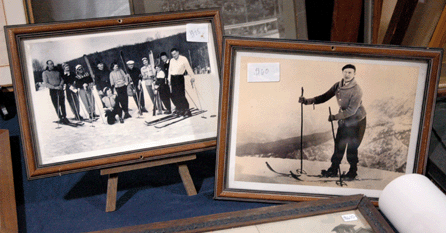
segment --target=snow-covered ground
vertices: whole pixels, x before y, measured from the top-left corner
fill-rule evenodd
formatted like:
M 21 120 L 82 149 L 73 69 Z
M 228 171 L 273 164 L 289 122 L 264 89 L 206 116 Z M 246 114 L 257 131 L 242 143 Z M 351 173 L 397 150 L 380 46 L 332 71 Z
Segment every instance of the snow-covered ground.
M 267 161 L 275 171 L 283 173 L 296 172 L 296 170 L 301 168 L 300 160 L 294 159 L 268 158 L 261 158 L 246 156 L 242 157 L 236 157 L 235 166 L 235 181 L 257 182 L 262 183 L 315 186 L 334 187 L 341 187 L 335 183 L 340 178 L 320 178 L 303 175 L 300 178 L 304 181 L 299 181 L 293 178 L 280 175 L 273 172 L 267 168 L 266 163 Z M 359 166 L 358 169 L 358 180 L 345 182 L 347 183 L 346 188 L 363 189 L 374 189 L 381 190 L 391 181 L 405 173 L 401 173 L 381 170 L 377 169 L 367 168 Z M 303 162 L 303 170 L 309 175 L 320 175 L 322 169 L 326 169 L 330 166 L 330 162 L 311 161 L 305 160 Z M 341 164 L 341 172 L 347 172 L 349 168 L 349 164 Z
M 113 125 L 104 124 L 101 119 L 91 123 L 87 122 L 82 126 L 76 128 L 64 125 L 59 125 L 55 123 L 58 119 L 50 98 L 48 90 L 44 89 L 33 93 L 34 111 L 36 123 L 37 135 L 40 156 L 44 164 L 78 159 L 143 149 L 152 148 L 202 139 L 216 137 L 217 133 L 218 80 L 214 80 L 210 75 L 196 75 L 195 89 L 193 89 L 187 79 L 186 83 L 187 97 L 191 107 L 208 110 L 203 114 L 189 118 L 159 130 L 153 126 L 146 126 L 144 122 L 153 120 L 167 115 L 152 116 L 152 103 L 146 93 L 145 97 L 146 108 L 150 111 L 139 118 L 137 114 L 137 107 L 133 98 L 129 96 L 129 107 L 132 118 L 126 119 L 123 124 L 117 123 Z M 66 101 L 67 117 L 74 122 L 74 116 Z M 201 98 L 197 98 L 197 90 Z M 86 117 L 85 111 L 80 112 Z

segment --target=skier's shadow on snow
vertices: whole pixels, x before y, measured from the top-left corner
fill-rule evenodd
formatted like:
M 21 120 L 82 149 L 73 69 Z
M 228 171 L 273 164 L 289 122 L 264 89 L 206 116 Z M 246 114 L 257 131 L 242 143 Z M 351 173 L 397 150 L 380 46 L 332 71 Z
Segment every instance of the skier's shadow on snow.
M 117 210 L 121 207 L 136 194 L 141 191 L 160 188 L 174 194 L 183 195 L 187 195 L 176 164 L 170 164 L 161 166 L 120 173 L 118 177 L 118 198 L 116 204 Z M 82 198 L 106 194 L 107 186 L 107 176 L 101 176 L 98 170 L 86 172 L 84 176 L 76 183 L 64 197 L 66 200 Z M 197 159 L 187 162 L 188 167 L 197 192 L 200 193 L 204 179 L 215 176 L 215 150 L 208 151 L 197 153 Z M 124 190 L 124 194 L 120 195 Z

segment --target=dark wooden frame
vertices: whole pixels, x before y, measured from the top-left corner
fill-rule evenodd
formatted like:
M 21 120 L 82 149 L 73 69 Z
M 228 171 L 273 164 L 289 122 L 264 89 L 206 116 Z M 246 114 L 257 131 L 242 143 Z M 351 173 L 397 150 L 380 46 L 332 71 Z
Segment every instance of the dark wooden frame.
M 32 24 L 37 23 L 43 23 L 41 22 L 35 22 L 34 12 L 33 7 L 32 0 L 23 0 L 24 4 L 26 18 L 27 22 Z M 133 16 L 134 13 L 133 0 L 129 0 L 129 6 L 130 12 Z
M 197 152 L 215 148 L 216 144 L 216 138 L 205 139 L 198 141 L 186 142 L 155 148 L 151 150 L 139 150 L 106 157 L 96 158 L 43 167 L 39 167 L 36 161 L 37 157 L 35 148 L 32 127 L 32 118 L 29 111 L 29 100 L 27 94 L 27 87 L 25 81 L 20 44 L 22 38 L 32 38 L 44 34 L 46 35 L 54 33 L 59 35 L 64 32 L 77 33 L 96 31 L 100 30 L 103 31 L 109 28 L 118 28 L 135 27 L 141 25 L 167 25 L 171 22 L 179 22 L 183 23 L 201 21 L 207 21 L 211 23 L 213 27 L 216 61 L 217 59 L 217 67 L 220 67 L 219 61 L 221 56 L 222 46 L 222 28 L 219 9 L 209 9 L 207 10 L 182 12 L 178 13 L 156 14 L 143 15 L 124 17 L 116 17 L 104 19 L 87 20 L 59 23 L 7 26 L 5 29 L 8 47 L 9 57 L 13 79 L 14 91 L 17 105 L 19 122 L 28 178 L 37 178 L 70 173 L 94 169 L 137 163 L 178 156 L 186 154 L 192 154 Z
M 316 216 L 345 211 L 354 210 L 359 210 L 374 232 L 395 232 L 379 212 L 373 205 L 368 198 L 362 195 L 349 196 L 334 198 L 316 201 L 295 203 L 233 212 L 224 213 L 185 219 L 135 226 L 99 231 L 104 233 L 127 232 L 186 232 L 190 233 L 195 232 L 207 232 L 268 223 L 277 222 L 306 217 Z
M 387 44 L 400 45 L 403 40 L 409 25 L 411 19 L 415 11 L 416 5 L 417 7 L 418 0 L 398 0 L 396 4 L 395 9 L 393 13 L 388 27 L 382 43 Z
M 424 174 L 426 169 L 428 148 L 431 131 L 432 121 L 437 93 L 437 87 L 442 55 L 442 50 L 438 49 L 415 48 L 409 49 L 400 47 L 382 46 L 370 45 L 370 46 L 334 43 L 285 41 L 269 40 L 251 40 L 239 38 L 224 38 L 224 55 L 223 60 L 220 108 L 220 118 L 218 130 L 217 149 L 217 158 L 215 192 L 215 198 L 219 199 L 240 200 L 252 199 L 269 202 L 286 201 L 303 201 L 316 200 L 328 195 L 301 193 L 254 190 L 238 189 L 232 189 L 227 186 L 227 175 L 229 150 L 231 127 L 231 114 L 234 84 L 233 75 L 235 63 L 234 56 L 237 50 L 247 51 L 276 52 L 302 52 L 305 54 L 320 54 L 342 56 L 365 56 L 377 58 L 419 59 L 428 62 L 426 82 L 424 89 L 423 104 L 424 108 L 420 120 L 414 167 L 412 173 Z
M 18 223 L 16 205 L 14 185 L 12 165 L 11 156 L 9 134 L 8 130 L 0 130 L 0 196 L 0 232 L 18 232 Z
M 429 47 L 437 47 L 442 48 L 445 46 L 446 42 L 446 6 L 442 11 L 442 13 L 438 22 L 436 26 L 435 30 L 429 43 Z M 439 86 L 438 95 L 441 96 L 446 96 L 446 83 L 439 82 Z

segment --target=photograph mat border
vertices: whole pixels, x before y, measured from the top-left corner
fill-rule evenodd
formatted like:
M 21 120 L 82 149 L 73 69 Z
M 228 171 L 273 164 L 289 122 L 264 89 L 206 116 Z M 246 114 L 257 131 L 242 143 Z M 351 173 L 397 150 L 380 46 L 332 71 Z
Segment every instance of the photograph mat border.
M 146 28 L 138 28 L 124 29 L 113 31 L 107 31 L 96 33 L 92 32 L 88 34 L 72 35 L 63 35 L 51 38 L 26 39 L 22 41 L 22 51 L 24 62 L 24 69 L 26 70 L 28 89 L 29 100 L 32 103 L 29 108 L 34 120 L 33 125 L 36 142 L 42 139 L 42 133 L 45 131 L 38 122 L 43 119 L 36 119 L 43 116 L 36 112 L 39 104 L 36 98 L 37 91 L 33 88 L 35 85 L 34 79 L 28 77 L 34 77 L 32 69 L 32 59 L 30 46 L 40 43 L 56 41 L 89 39 L 97 37 L 101 37 L 118 36 L 122 34 L 128 34 L 129 32 L 140 33 L 146 31 L 154 31 L 158 28 L 163 27 L 167 27 L 166 32 L 172 28 L 186 32 L 186 26 L 188 23 L 168 26 L 159 25 L 149 26 Z M 160 145 L 160 141 L 152 142 L 147 142 L 117 147 L 109 149 L 94 150 L 96 155 L 91 155 L 92 151 L 70 154 L 54 157 L 47 158 L 46 156 L 42 156 L 43 150 L 41 143 L 36 143 L 35 147 L 37 155 L 37 162 L 38 166 L 50 166 L 57 163 L 64 163 L 84 159 L 99 157 L 108 155 L 140 150 L 150 148 L 156 149 L 171 144 L 180 144 L 189 142 L 209 139 L 217 137 L 217 132 L 209 133 L 198 135 L 187 135 L 174 140 L 168 138 Z M 214 50 L 208 48 L 208 53 L 211 67 L 211 74 L 214 78 L 219 76 L 216 55 Z M 209 41 L 206 43 L 209 48 L 215 48 L 214 37 L 211 23 L 207 22 L 209 29 Z M 213 90 L 218 91 L 220 87 L 216 86 Z M 116 47 L 112 47 L 105 50 L 111 49 Z M 175 35 L 176 33 L 167 36 Z M 214 85 L 219 83 L 213 83 Z
M 409 149 L 407 158 L 406 173 L 409 174 L 413 172 L 415 155 L 417 144 L 417 140 L 419 136 L 419 124 L 421 117 L 421 110 L 423 99 L 425 80 L 427 73 L 428 64 L 425 62 L 403 61 L 381 61 L 371 58 L 336 58 L 332 56 L 280 54 L 276 53 L 273 58 L 275 59 L 305 60 L 335 62 L 340 62 L 358 64 L 358 63 L 367 64 L 389 65 L 390 62 L 393 66 L 402 66 L 415 67 L 419 68 L 418 83 L 416 92 Z M 371 197 L 379 197 L 381 190 L 372 189 L 342 188 L 332 188 L 312 186 L 250 182 L 244 181 L 235 181 L 235 169 L 238 114 L 239 107 L 233 107 L 231 114 L 232 120 L 229 127 L 231 130 L 230 136 L 228 164 L 228 188 L 233 189 L 245 189 L 288 192 L 295 192 L 297 191 L 306 193 L 323 194 L 330 190 L 330 194 L 337 195 L 353 194 L 362 193 Z M 232 105 L 238 106 L 239 100 L 238 96 L 239 92 L 241 58 L 244 57 L 251 57 L 272 58 L 268 52 L 256 52 L 236 51 L 234 60 L 235 66 L 233 77 L 233 84 L 234 82 Z

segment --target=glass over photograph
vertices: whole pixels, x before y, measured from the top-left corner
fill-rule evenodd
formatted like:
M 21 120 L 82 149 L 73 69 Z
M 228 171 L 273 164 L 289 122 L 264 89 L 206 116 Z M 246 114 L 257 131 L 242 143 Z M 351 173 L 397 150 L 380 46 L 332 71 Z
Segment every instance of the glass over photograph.
M 298 31 L 304 31 L 299 34 L 306 34 L 306 19 L 301 17 L 297 22 L 296 17 L 296 13 L 306 9 L 299 9 L 294 5 L 298 3 L 291 0 L 265 0 L 261 1 L 253 0 L 245 0 L 241 1 L 233 0 L 190 0 L 186 1 L 182 0 L 147 0 L 143 1 L 133 1 L 134 13 L 175 12 L 211 8 L 220 9 L 224 26 L 224 33 L 228 36 L 241 36 L 246 37 L 269 38 L 303 39 L 303 35 L 299 35 Z
M 33 128 L 38 164 L 43 166 L 150 148 L 158 148 L 168 145 L 174 145 L 216 137 L 219 80 L 215 40 L 211 23 L 199 22 L 115 30 L 93 33 L 80 33 L 72 35 L 60 35 L 47 38 L 34 38 L 22 40 L 22 51 L 26 72 L 27 95 L 31 103 L 30 114 L 33 118 Z
M 381 191 L 389 182 L 406 173 L 414 173 L 419 134 L 423 108 L 423 100 L 428 64 L 424 61 L 347 57 L 323 55 L 303 55 L 296 53 L 240 51 L 236 51 L 234 58 L 233 89 L 234 97 L 232 101 L 228 154 L 227 187 L 233 189 L 241 189 L 303 193 L 343 195 L 362 193 L 371 197 L 378 197 Z

